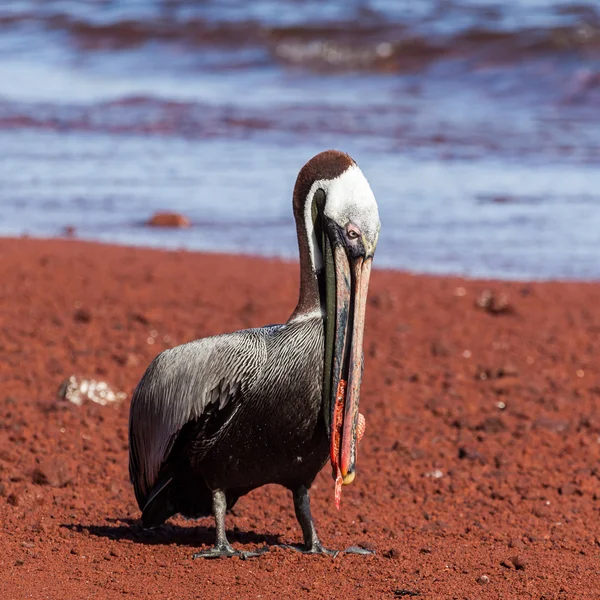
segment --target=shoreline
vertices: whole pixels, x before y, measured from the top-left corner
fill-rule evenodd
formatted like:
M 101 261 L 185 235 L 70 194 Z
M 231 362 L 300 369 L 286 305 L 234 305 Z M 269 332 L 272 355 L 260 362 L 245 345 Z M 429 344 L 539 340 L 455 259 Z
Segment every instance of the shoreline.
M 289 258 L 284 256 L 252 254 L 216 251 L 183 247 L 171 248 L 157 245 L 131 244 L 93 239 L 66 235 L 50 237 L 23 235 L 17 236 L 0 234 L 0 242 L 17 243 L 21 241 L 27 241 L 54 244 L 52 243 L 78 244 L 120 249 L 124 251 L 134 249 L 156 253 L 197 255 L 219 259 L 235 259 L 257 261 L 273 262 L 298 268 L 298 258 Z M 419 277 L 470 281 L 476 283 L 497 283 L 526 284 L 530 283 L 543 284 L 600 284 L 600 279 L 543 278 L 480 276 L 457 273 L 441 273 L 421 271 L 385 266 L 374 264 L 372 269 L 378 272 L 395 273 L 412 277 Z
M 311 494 L 316 525 L 325 546 L 342 548 L 357 544 L 375 548 L 376 556 L 321 559 L 278 549 L 252 560 L 191 561 L 193 551 L 213 541 L 213 520 L 186 521 L 177 517 L 156 531 L 143 531 L 127 472 L 127 419 L 131 392 L 152 358 L 164 349 L 200 337 L 287 320 L 297 302 L 298 263 L 276 259 L 142 248 L 66 239 L 0 238 L 0 587 L 9 598 L 42 597 L 61 599 L 171 596 L 212 598 L 250 596 L 331 598 L 332 593 L 349 598 L 393 597 L 404 589 L 428 598 L 490 596 L 555 595 L 562 587 L 567 597 L 590 598 L 599 558 L 600 359 L 600 282 L 518 282 L 416 274 L 376 268 L 371 279 L 365 330 L 365 371 L 360 405 L 368 426 L 360 449 L 356 482 L 344 489 L 341 511 L 334 508 L 333 483 L 327 466 L 317 478 Z M 226 522 L 232 545 L 247 550 L 275 542 L 292 543 L 301 539 L 288 492 L 268 485 L 241 499 Z M 72 375 L 105 381 L 116 391 L 128 394 L 123 402 L 105 407 L 88 401 L 80 407 L 55 397 L 62 382 Z

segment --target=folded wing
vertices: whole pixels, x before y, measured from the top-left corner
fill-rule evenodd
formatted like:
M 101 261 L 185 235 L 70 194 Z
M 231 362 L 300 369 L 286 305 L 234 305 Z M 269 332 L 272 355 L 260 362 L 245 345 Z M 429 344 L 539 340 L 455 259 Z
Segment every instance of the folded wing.
M 202 339 L 163 352 L 151 363 L 134 392 L 130 410 L 129 433 L 129 471 L 138 504 L 142 510 L 168 485 L 169 480 L 159 480 L 159 473 L 167 460 L 182 429 L 191 421 L 197 420 L 209 409 L 219 411 L 226 407 L 231 408 L 231 403 L 243 403 L 260 376 L 267 359 L 266 337 L 270 328 L 244 331 Z M 198 440 L 200 448 L 203 440 Z

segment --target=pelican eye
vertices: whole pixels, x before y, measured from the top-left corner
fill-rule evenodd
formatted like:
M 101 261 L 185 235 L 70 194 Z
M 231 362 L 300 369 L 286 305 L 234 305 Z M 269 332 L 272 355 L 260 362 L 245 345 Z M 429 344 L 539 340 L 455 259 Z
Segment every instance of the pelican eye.
M 354 240 L 359 238 L 361 233 L 359 228 L 352 224 L 348 224 L 346 228 L 346 234 L 349 240 Z

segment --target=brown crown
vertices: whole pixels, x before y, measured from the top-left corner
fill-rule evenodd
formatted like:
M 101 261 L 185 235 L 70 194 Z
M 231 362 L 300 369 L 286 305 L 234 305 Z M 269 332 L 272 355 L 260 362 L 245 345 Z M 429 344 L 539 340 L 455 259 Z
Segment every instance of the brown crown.
M 310 189 L 315 181 L 333 179 L 338 177 L 343 173 L 351 166 L 355 164 L 354 160 L 347 154 L 336 150 L 328 150 L 318 154 L 309 160 L 302 168 L 299 173 L 295 184 L 293 200 L 295 219 L 303 218 L 305 202 Z

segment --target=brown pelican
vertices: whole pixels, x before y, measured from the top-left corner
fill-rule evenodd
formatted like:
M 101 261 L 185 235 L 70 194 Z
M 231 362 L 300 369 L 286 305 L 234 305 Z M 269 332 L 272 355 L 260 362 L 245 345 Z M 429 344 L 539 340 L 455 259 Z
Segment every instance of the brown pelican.
M 225 537 L 225 514 L 241 496 L 262 485 L 276 483 L 291 489 L 296 516 L 302 529 L 305 543 L 297 548 L 306 553 L 338 554 L 321 546 L 310 511 L 309 488 L 330 454 L 338 508 L 341 485 L 351 483 L 355 475 L 357 444 L 365 424 L 358 410 L 363 364 L 363 334 L 366 299 L 371 267 L 380 227 L 377 204 L 369 184 L 356 163 L 345 153 L 330 150 L 313 157 L 299 172 L 294 189 L 293 204 L 300 254 L 300 291 L 298 304 L 287 323 L 205 338 L 167 350 L 154 359 L 135 390 L 130 409 L 129 438 L 130 444 L 129 469 L 144 527 L 154 527 L 177 513 L 193 519 L 214 514 L 217 540 L 214 548 L 194 554 L 194 558 L 253 554 L 236 552 Z M 356 547 L 346 551 L 362 552 Z

